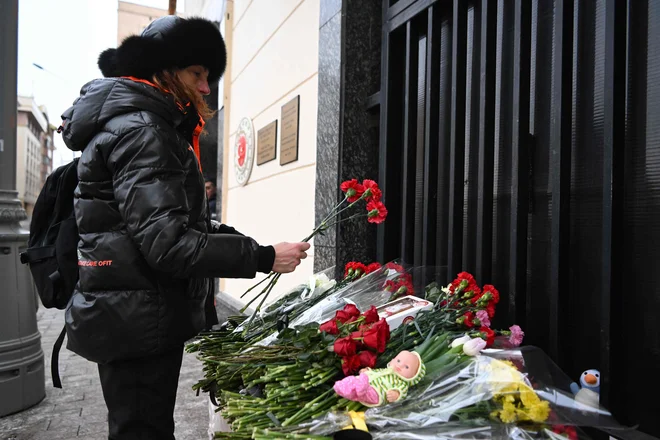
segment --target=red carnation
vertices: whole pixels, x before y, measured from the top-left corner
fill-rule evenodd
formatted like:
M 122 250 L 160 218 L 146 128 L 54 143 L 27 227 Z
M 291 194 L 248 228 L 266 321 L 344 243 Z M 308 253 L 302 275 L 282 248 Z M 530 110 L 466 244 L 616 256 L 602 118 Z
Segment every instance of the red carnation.
M 384 318 L 375 323 L 368 329 L 363 332 L 363 343 L 367 346 L 374 349 L 380 353 L 384 352 L 390 336 L 389 326 Z
M 495 316 L 495 307 L 492 303 L 487 305 L 486 310 L 488 314 L 489 318 L 493 319 L 492 318 Z
M 462 316 L 465 318 L 463 323 L 466 327 L 471 328 L 474 326 L 473 321 L 474 317 L 474 313 L 472 312 L 467 312 Z
M 370 193 L 367 199 L 368 201 L 372 200 L 376 201 L 380 201 L 382 196 L 382 192 L 375 181 L 367 179 L 365 179 L 362 184 L 365 190 L 365 193 L 368 189 Z
M 374 353 L 370 351 L 366 350 L 360 352 L 357 356 L 359 357 L 361 367 L 373 368 L 376 364 L 377 359 L 377 355 Z
M 376 262 L 369 264 L 366 268 L 366 273 L 368 274 L 376 271 L 380 269 L 381 267 L 380 263 Z
M 354 267 L 356 273 L 358 273 L 361 275 L 367 273 L 367 268 L 363 263 L 357 262 Z
M 348 337 L 340 338 L 334 341 L 333 350 L 337 355 L 342 357 L 351 356 L 356 354 L 357 346 L 357 342 L 349 336 Z
M 396 271 L 400 273 L 405 273 L 405 269 L 400 265 L 393 263 L 388 263 L 384 266 L 388 269 L 391 269 Z
M 471 290 L 477 295 L 480 291 L 475 279 L 470 273 L 466 272 L 462 272 L 458 274 L 456 279 L 451 283 L 450 287 L 450 291 L 452 293 L 462 285 L 464 286 L 463 293 Z
M 386 219 L 388 212 L 385 206 L 382 202 L 378 201 L 370 200 L 367 204 L 366 208 L 368 212 L 368 222 L 378 224 L 382 223 Z
M 355 305 L 351 304 L 347 304 L 343 309 L 336 312 L 336 320 L 344 324 L 346 323 L 355 321 L 360 315 L 360 312 Z
M 369 310 L 363 313 L 363 315 L 365 319 L 365 324 L 371 324 L 377 322 L 380 318 L 377 311 L 376 307 L 372 305 Z
M 491 294 L 492 300 L 495 304 L 499 303 L 500 299 L 500 295 L 498 291 L 494 286 L 490 285 L 483 285 L 483 291 L 485 295 L 488 291 Z
M 339 329 L 338 329 L 336 320 L 332 319 L 322 324 L 319 329 L 320 331 L 333 335 L 335 335 L 339 333 Z
M 579 438 L 576 431 L 575 427 L 571 426 L 559 425 L 555 425 L 553 428 L 553 432 L 557 434 L 562 435 L 569 438 L 569 440 L 576 440 Z
M 359 355 L 350 355 L 352 356 L 343 357 L 342 362 L 342 369 L 345 375 L 348 376 L 353 374 L 357 372 L 361 367 L 361 363 Z
M 414 295 L 414 288 L 411 279 L 407 278 L 404 278 L 403 282 L 402 280 L 402 287 L 405 287 L 406 289 L 405 295 Z
M 350 262 L 346 264 L 345 269 L 345 274 L 344 276 L 346 277 L 353 274 L 363 274 L 367 273 L 367 268 L 363 263 L 357 262 Z
M 346 193 L 349 202 L 352 203 L 360 199 L 364 193 L 365 189 L 362 184 L 361 184 L 355 179 L 351 179 L 342 183 L 340 187 L 343 192 Z
M 489 347 L 493 345 L 495 338 L 495 332 L 491 329 L 487 327 L 483 326 L 478 331 L 482 334 L 483 338 L 487 343 L 487 347 Z

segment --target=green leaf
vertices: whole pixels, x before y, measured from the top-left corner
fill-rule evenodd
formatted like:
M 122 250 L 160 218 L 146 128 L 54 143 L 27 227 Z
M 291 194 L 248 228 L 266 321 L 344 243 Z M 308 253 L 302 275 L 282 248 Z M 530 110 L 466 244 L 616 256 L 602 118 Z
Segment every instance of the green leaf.
M 297 356 L 298 360 L 305 361 L 309 360 L 313 356 L 311 352 L 305 352 L 301 353 Z

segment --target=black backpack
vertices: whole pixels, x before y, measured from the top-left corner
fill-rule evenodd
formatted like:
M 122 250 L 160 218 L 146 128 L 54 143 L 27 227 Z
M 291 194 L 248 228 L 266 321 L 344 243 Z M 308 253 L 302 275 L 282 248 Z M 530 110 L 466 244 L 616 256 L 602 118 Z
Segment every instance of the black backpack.
M 28 264 L 43 306 L 49 308 L 65 309 L 72 295 L 78 279 L 78 265 L 77 250 L 79 238 L 73 205 L 75 189 L 78 183 L 77 167 L 78 158 L 67 164 L 54 170 L 47 179 L 36 201 L 31 221 L 28 249 L 20 255 L 22 264 Z M 54 387 L 61 388 L 58 367 L 59 353 L 66 333 L 64 328 L 54 345 L 51 362 L 51 370 Z

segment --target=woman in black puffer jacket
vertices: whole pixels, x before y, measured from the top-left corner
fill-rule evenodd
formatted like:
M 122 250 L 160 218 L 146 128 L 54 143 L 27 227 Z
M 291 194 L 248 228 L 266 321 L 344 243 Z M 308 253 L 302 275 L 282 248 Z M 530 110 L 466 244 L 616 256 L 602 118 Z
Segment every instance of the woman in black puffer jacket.
M 80 236 L 78 251 L 79 281 L 65 314 L 69 349 L 97 364 L 108 410 L 110 439 L 174 439 L 173 413 L 184 342 L 217 322 L 213 301 L 213 277 L 253 278 L 257 272 L 292 272 L 306 255 L 307 243 L 286 243 L 264 247 L 228 226 L 211 222 L 199 160 L 198 138 L 210 113 L 202 97 L 210 92 L 209 84 L 218 80 L 226 67 L 226 48 L 217 26 L 206 20 L 166 16 L 151 23 L 140 36 L 129 37 L 116 49 L 108 49 L 99 56 L 99 67 L 106 78 L 87 83 L 73 106 L 63 114 L 62 133 L 68 148 L 82 152 L 78 167 L 79 184 L 75 194 L 75 210 Z

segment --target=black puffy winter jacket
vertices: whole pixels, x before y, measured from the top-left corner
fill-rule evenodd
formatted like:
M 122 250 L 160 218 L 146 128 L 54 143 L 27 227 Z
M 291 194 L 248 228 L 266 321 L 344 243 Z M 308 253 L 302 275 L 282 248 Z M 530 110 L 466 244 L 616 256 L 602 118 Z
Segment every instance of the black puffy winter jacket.
M 252 239 L 224 226 L 215 231 L 211 225 L 200 165 L 192 147 L 202 123 L 194 110 L 185 114 L 170 95 L 145 82 L 124 78 L 106 78 L 92 81 L 83 87 L 81 95 L 63 115 L 63 139 L 70 149 L 82 152 L 78 167 L 79 184 L 75 194 L 75 211 L 80 237 L 78 249 L 79 281 L 66 311 L 67 348 L 96 363 L 156 354 L 181 345 L 200 331 L 217 323 L 213 302 L 213 277 L 253 278 L 257 271 L 267 272 L 272 268 L 274 252 L 272 247 L 262 248 Z

